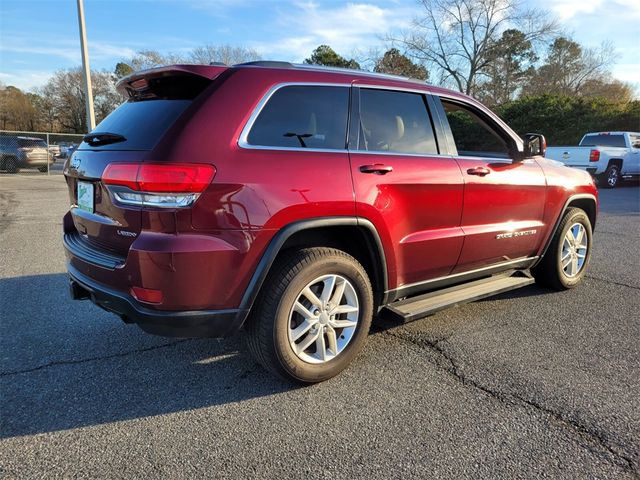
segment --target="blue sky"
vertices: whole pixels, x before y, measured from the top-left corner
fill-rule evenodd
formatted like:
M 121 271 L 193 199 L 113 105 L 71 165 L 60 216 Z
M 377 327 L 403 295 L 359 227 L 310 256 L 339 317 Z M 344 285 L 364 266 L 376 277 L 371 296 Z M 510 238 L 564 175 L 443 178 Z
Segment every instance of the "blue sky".
M 85 8 L 91 68 L 112 70 L 117 62 L 131 56 L 136 50 L 151 49 L 162 51 L 186 52 L 199 45 L 225 43 L 256 48 L 266 59 L 302 61 L 317 45 L 327 43 L 346 57 L 358 50 L 364 53 L 371 47 L 384 47 L 380 38 L 389 32 L 406 28 L 419 10 L 416 0 L 356 0 L 347 2 L 330 0 L 85 0 Z M 0 82 L 28 90 L 43 84 L 55 70 L 80 65 L 80 52 L 75 0 L 0 0 Z M 548 9 L 560 19 L 564 31 L 586 46 L 597 47 L 604 41 L 611 41 L 618 53 L 614 76 L 640 86 L 640 0 L 525 0 L 530 6 Z

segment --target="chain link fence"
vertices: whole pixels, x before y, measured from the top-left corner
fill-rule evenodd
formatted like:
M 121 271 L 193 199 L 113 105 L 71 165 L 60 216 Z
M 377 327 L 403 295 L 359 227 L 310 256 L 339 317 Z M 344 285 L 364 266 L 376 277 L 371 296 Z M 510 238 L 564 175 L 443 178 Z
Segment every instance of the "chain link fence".
M 70 134 L 22 131 L 12 131 L 0 130 L 0 173 L 16 173 L 22 170 L 37 170 L 48 175 L 62 172 L 64 162 L 78 146 L 82 142 L 83 134 Z

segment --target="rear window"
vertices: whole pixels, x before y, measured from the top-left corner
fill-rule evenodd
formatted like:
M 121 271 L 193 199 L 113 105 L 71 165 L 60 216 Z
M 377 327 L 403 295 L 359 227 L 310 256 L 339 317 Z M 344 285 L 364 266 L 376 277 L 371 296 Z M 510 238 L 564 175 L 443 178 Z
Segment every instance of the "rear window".
M 129 101 L 121 105 L 96 126 L 92 133 L 110 133 L 124 136 L 126 140 L 119 142 L 93 147 L 84 142 L 80 145 L 79 149 L 124 150 L 151 150 L 167 130 L 178 118 L 191 103 L 191 100 L 177 99 L 168 100 L 164 99 L 154 99 L 150 100 Z
M 247 144 L 258 146 L 324 149 L 345 149 L 349 98 L 349 87 L 313 86 L 287 86 L 279 89 L 273 94 L 257 117 L 247 137 Z
M 19 138 L 17 144 L 18 142 L 18 147 L 25 148 L 37 148 L 39 147 L 44 148 L 48 147 L 45 141 L 41 139 L 29 139 Z
M 620 134 L 612 135 L 600 134 L 596 135 L 586 135 L 580 143 L 580 146 L 599 146 L 622 147 L 626 147 L 624 136 Z

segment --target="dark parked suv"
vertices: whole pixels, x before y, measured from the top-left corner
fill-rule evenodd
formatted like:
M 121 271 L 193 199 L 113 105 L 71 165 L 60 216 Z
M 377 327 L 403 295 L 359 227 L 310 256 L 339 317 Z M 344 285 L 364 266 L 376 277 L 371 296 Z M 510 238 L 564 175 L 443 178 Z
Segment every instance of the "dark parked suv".
M 118 88 L 130 98 L 91 132 L 64 166 L 72 207 L 64 218 L 64 239 L 73 298 L 89 300 L 150 332 L 166 336 L 225 337 L 244 327 L 254 357 L 271 371 L 301 382 L 323 381 L 344 369 L 363 345 L 374 313 L 396 321 L 408 321 L 450 306 L 537 282 L 559 290 L 572 287 L 582 280 L 589 261 L 597 209 L 597 191 L 589 175 L 544 158 L 544 137 L 529 133 L 523 140 L 485 106 L 459 93 L 402 78 L 356 71 L 292 65 L 284 62 L 258 62 L 230 67 L 178 65 L 136 73 L 121 81 Z
M 42 172 L 46 172 L 49 164 L 55 163 L 53 156 L 49 151 L 46 143 L 43 139 L 32 137 L 8 135 L 0 135 L 0 170 L 4 170 L 8 173 L 17 173 L 20 168 L 36 168 Z

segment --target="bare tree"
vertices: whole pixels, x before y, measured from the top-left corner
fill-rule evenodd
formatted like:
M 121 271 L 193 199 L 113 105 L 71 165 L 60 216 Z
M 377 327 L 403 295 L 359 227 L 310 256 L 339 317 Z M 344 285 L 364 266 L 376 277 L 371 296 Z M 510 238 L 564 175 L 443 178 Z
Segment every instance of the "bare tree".
M 37 113 L 30 96 L 14 86 L 0 86 L 0 120 L 2 129 L 23 130 L 29 130 L 33 128 L 37 119 Z
M 240 46 L 224 45 L 213 45 L 209 44 L 193 49 L 189 56 L 190 63 L 207 64 L 215 62 L 220 62 L 226 65 L 232 65 L 261 59 L 260 54 L 254 49 Z
M 85 111 L 85 99 L 82 76 L 80 68 L 57 71 L 42 88 L 39 92 L 40 96 L 46 99 L 46 107 L 51 110 L 50 115 L 55 119 L 60 130 L 67 132 L 80 133 L 86 133 Z M 108 72 L 101 72 L 91 71 L 94 100 L 97 120 L 99 122 L 122 102 L 122 97 L 114 90 L 115 76 Z
M 170 52 L 164 54 L 154 50 L 141 50 L 136 53 L 126 64 L 131 67 L 133 71 L 145 70 L 146 69 L 173 64 L 186 63 L 186 58 L 179 54 Z
M 492 46 L 498 42 L 502 32 L 510 28 L 516 28 L 523 32 L 526 41 L 536 42 L 547 38 L 557 30 L 556 22 L 538 9 L 534 10 L 526 9 L 522 0 L 418 0 L 423 9 L 423 14 L 414 20 L 413 28 L 398 39 L 390 39 L 403 44 L 409 54 L 421 61 L 426 63 L 438 72 L 442 83 L 452 83 L 459 91 L 469 94 L 475 93 L 492 58 Z

